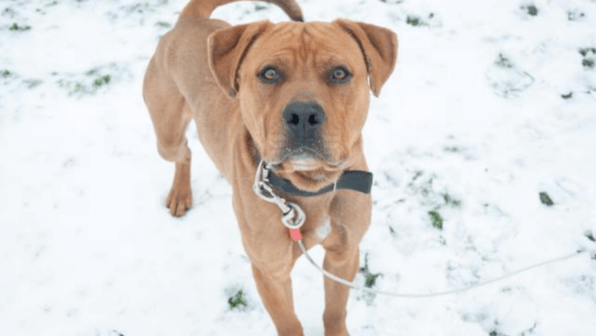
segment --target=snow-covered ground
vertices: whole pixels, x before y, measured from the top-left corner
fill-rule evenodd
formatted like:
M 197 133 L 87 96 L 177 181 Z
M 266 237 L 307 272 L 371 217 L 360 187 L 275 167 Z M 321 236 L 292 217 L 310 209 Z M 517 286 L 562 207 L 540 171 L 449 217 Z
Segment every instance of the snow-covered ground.
M 171 218 L 163 204 L 173 176 L 173 166 L 158 156 L 152 127 L 140 94 L 143 72 L 160 36 L 175 21 L 186 0 L 7 0 L 0 2 L 0 336 L 274 335 L 274 329 L 257 294 L 231 208 L 230 189 L 199 146 L 192 128 L 194 208 L 182 219 Z M 410 293 L 428 293 L 475 284 L 541 261 L 583 249 L 596 250 L 596 2 L 592 0 L 403 0 L 299 0 L 307 20 L 328 20 L 344 17 L 390 27 L 401 37 L 398 67 L 378 99 L 373 99 L 365 134 L 366 154 L 375 177 L 373 225 L 362 243 L 362 259 L 371 274 L 381 273 L 373 288 Z M 596 256 L 584 255 L 470 292 L 433 299 L 403 299 L 366 295 L 353 291 L 348 306 L 348 323 L 352 336 L 397 335 L 596 336 Z M 323 289 L 321 276 L 301 257 L 293 273 L 296 310 L 308 336 L 322 336 Z M 235 24 L 265 19 L 288 20 L 278 8 L 260 3 L 237 3 L 218 9 L 214 16 Z M 242 290 L 247 307 L 231 310 L 228 300 Z M 543 191 L 555 202 L 551 207 L 540 201 Z M 316 247 L 311 253 L 320 263 L 324 251 Z M 365 283 L 365 271 L 356 280 Z

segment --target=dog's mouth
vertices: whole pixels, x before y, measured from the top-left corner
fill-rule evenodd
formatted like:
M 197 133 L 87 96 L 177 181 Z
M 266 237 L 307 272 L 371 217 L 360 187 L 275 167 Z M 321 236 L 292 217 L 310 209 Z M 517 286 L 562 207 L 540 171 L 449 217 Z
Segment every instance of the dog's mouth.
M 311 149 L 305 148 L 292 151 L 284 155 L 275 162 L 271 163 L 274 167 L 289 172 L 304 172 L 315 171 L 320 169 L 334 171 L 342 168 L 342 167 L 346 162 L 346 160 L 333 161 L 328 159 L 329 155 L 323 154 Z

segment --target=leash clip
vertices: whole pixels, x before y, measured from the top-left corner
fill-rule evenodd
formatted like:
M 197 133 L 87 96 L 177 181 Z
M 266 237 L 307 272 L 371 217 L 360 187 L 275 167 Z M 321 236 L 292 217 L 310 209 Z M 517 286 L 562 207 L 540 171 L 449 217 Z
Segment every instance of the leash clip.
M 269 180 L 270 165 L 265 166 L 264 161 L 261 160 L 257 169 L 253 186 L 253 190 L 258 197 L 267 202 L 276 204 L 282 212 L 281 223 L 289 229 L 293 240 L 300 241 L 301 237 L 299 230 L 303 225 L 305 223 L 306 217 L 305 213 L 298 204 L 292 202 L 288 202 L 283 198 L 275 194 Z
M 305 213 L 297 204 L 290 202 L 285 203 L 290 210 L 286 213 L 282 214 L 282 222 L 287 228 L 292 229 L 296 229 L 301 228 L 305 221 Z

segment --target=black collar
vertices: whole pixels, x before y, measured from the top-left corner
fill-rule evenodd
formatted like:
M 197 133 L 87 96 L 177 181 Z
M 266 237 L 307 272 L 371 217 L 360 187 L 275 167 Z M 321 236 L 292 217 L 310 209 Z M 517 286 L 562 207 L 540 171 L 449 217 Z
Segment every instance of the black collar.
M 373 173 L 361 171 L 344 171 L 343 173 L 335 184 L 331 184 L 323 188 L 316 192 L 303 191 L 294 186 L 291 182 L 276 175 L 271 171 L 269 174 L 269 180 L 272 186 L 278 190 L 289 195 L 309 197 L 321 195 L 335 190 L 344 189 L 352 190 L 367 194 L 369 194 L 371 190 L 373 179 Z

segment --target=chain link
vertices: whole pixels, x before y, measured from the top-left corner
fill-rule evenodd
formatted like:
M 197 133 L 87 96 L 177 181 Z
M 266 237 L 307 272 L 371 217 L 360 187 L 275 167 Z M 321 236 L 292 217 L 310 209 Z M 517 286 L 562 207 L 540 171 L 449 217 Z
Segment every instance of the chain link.
M 282 212 L 281 220 L 284 226 L 290 229 L 297 229 L 303 226 L 306 218 L 304 211 L 296 203 L 288 202 L 283 198 L 275 194 L 269 180 L 269 173 L 271 169 L 270 165 L 265 166 L 264 162 L 261 160 L 257 169 L 253 186 L 253 190 L 257 196 L 267 202 L 276 204 Z

